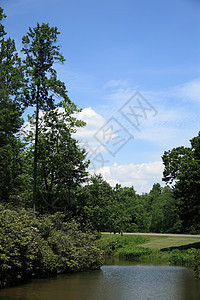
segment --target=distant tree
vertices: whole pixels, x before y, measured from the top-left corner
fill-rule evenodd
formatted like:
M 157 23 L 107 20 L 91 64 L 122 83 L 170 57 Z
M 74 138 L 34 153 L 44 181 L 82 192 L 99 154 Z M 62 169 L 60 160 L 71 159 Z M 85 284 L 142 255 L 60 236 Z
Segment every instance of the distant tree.
M 162 230 L 163 232 L 176 233 L 180 233 L 181 231 L 181 222 L 179 217 L 178 210 L 176 203 L 176 199 L 174 198 L 173 189 L 169 186 L 165 186 L 162 191 L 161 196 L 160 194 L 161 202 L 162 204 L 163 202 L 163 212 L 164 218 L 162 226 Z
M 168 186 L 162 188 L 160 184 L 156 183 L 157 184 L 154 184 L 150 192 L 146 197 L 147 202 L 148 204 L 150 215 L 150 219 L 151 221 L 149 230 L 151 231 L 149 232 L 179 232 L 180 228 L 180 223 L 178 218 L 177 211 L 175 205 L 175 198 L 174 200 L 172 189 Z
M 47 24 L 41 24 L 43 25 L 38 24 L 34 29 L 29 28 L 28 32 L 22 39 L 23 46 L 22 51 L 25 55 L 25 59 L 23 61 L 23 65 L 27 83 L 26 84 L 26 89 L 25 93 L 26 97 L 26 106 L 35 106 L 35 133 L 34 166 L 34 175 L 33 198 L 33 205 L 34 211 L 36 206 L 37 182 L 37 171 L 38 149 L 39 123 L 39 111 L 43 110 L 46 111 L 54 109 L 57 106 L 56 101 L 64 101 L 69 104 L 71 103 L 67 95 L 66 85 L 58 79 L 56 70 L 54 68 L 54 64 L 58 62 L 63 63 L 65 60 L 63 56 L 60 52 L 60 47 L 56 44 L 59 33 L 57 27 L 51 27 Z
M 162 157 L 163 161 L 165 167 L 163 175 L 163 179 L 164 181 L 173 185 L 173 191 L 179 216 L 182 223 L 182 231 L 185 232 L 192 232 L 190 233 L 200 232 L 200 197 L 199 199 L 200 191 L 200 132 L 197 137 L 190 140 L 191 144 L 191 147 L 181 147 L 175 148 L 170 151 L 166 151 Z
M 114 193 L 112 188 L 109 183 L 105 181 L 100 174 L 92 176 L 86 185 L 79 189 L 79 191 L 76 196 L 75 202 L 76 210 L 76 215 L 80 216 L 84 222 L 92 224 L 93 229 L 100 231 L 105 231 L 107 227 L 108 219 L 111 218 L 108 207 L 110 207 L 114 201 Z
M 122 187 L 121 185 L 117 184 L 114 188 L 115 196 L 114 198 L 115 200 L 110 211 L 110 217 L 108 221 L 109 226 L 113 229 L 112 231 L 121 233 L 126 232 L 133 232 L 137 230 L 136 217 L 136 209 L 138 198 L 135 191 L 133 187 Z
M 137 231 L 140 232 L 149 232 L 150 230 L 151 220 L 151 216 L 152 210 L 151 212 L 151 207 L 149 204 L 149 195 L 147 194 L 141 194 L 143 195 L 139 195 L 134 207 L 134 216 L 135 214 L 134 222 L 136 225 Z

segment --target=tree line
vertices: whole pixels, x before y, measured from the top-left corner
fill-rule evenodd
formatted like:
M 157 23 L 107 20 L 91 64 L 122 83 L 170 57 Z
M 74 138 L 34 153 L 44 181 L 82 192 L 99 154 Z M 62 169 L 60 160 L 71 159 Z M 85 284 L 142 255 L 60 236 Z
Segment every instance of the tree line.
M 95 231 L 130 232 L 188 232 L 195 233 L 200 231 L 199 219 L 200 211 L 199 195 L 200 189 L 200 134 L 191 140 L 191 147 L 179 147 L 165 152 L 162 158 L 165 167 L 162 179 L 168 184 L 164 188 L 156 182 L 149 193 L 138 195 L 133 187 L 123 187 L 118 184 L 113 188 L 103 179 L 101 175 L 89 176 L 87 170 L 89 164 L 86 151 L 80 147 L 78 141 L 71 136 L 79 128 L 86 124 L 82 121 L 77 119 L 74 113 L 80 111 L 74 103 L 69 99 L 65 83 L 58 79 L 58 75 L 55 67 L 55 63 L 64 63 L 65 59 L 61 53 L 57 40 L 59 33 L 57 28 L 44 23 L 38 24 L 33 28 L 29 28 L 28 32 L 22 38 L 22 44 L 21 55 L 17 53 L 14 40 L 6 37 L 3 23 L 6 16 L 0 7 L 0 159 L 0 202 L 8 204 L 14 207 L 19 206 L 32 209 L 40 214 L 62 212 L 69 217 L 78 218 L 82 224 L 90 224 Z M 28 107 L 33 107 L 34 111 L 29 118 L 28 126 L 25 128 L 22 116 Z

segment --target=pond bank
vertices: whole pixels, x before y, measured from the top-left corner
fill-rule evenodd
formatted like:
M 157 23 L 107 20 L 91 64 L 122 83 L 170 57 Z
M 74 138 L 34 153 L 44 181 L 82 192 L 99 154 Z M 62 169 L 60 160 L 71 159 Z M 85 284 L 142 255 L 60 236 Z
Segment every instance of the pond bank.
M 124 235 L 123 236 L 117 235 L 103 235 L 98 242 L 98 246 L 102 248 L 105 254 L 133 261 L 138 260 L 142 262 L 159 263 L 171 264 L 181 266 L 186 266 L 193 269 L 197 277 L 200 278 L 200 239 L 192 237 L 171 237 L 161 236 Z

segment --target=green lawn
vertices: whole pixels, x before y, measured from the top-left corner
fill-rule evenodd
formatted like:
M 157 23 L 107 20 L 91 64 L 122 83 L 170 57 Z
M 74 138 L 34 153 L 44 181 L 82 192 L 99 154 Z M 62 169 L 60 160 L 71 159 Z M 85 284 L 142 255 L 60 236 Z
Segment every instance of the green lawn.
M 168 237 L 152 236 L 148 242 L 138 245 L 140 246 L 151 249 L 161 250 L 162 249 L 174 247 L 178 247 L 185 246 L 185 248 L 189 248 L 187 247 L 193 248 L 191 247 L 199 244 L 199 249 L 200 247 L 200 238 L 192 237 Z

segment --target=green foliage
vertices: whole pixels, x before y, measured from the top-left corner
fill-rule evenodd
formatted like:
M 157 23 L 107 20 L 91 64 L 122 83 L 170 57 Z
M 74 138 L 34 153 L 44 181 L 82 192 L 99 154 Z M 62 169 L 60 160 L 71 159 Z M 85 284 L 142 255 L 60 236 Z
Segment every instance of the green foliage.
M 1 40 L 0 49 L 0 201 L 4 200 L 8 201 L 11 196 L 18 193 L 20 183 L 19 181 L 19 177 L 21 166 L 20 152 L 22 147 L 22 144 L 16 134 L 17 134 L 23 122 L 22 118 L 21 118 L 23 110 L 21 106 L 23 83 L 23 74 L 21 66 L 21 61 L 17 55 L 14 40 L 4 38 L 5 33 L 3 25 L 0 23 L 0 36 Z M 0 7 L 0 22 L 5 16 L 2 9 Z
M 106 223 L 107 229 L 107 230 L 111 232 L 115 232 L 122 233 L 126 231 L 130 231 L 134 232 L 136 230 L 137 224 L 136 226 L 137 213 L 136 209 L 138 202 L 138 198 L 135 191 L 133 187 L 127 188 L 129 187 L 125 187 L 123 188 L 118 184 L 114 187 L 113 191 L 114 195 L 112 204 L 109 208 L 109 204 L 106 208 L 109 213 L 108 218 Z
M 198 233 L 200 230 L 200 225 L 199 221 L 200 215 L 200 205 L 199 201 L 200 181 L 200 157 L 199 153 L 200 143 L 200 132 L 199 135 L 191 140 L 191 147 L 189 148 L 181 147 L 175 148 L 170 151 L 166 151 L 163 156 L 163 160 L 165 167 L 164 171 L 163 176 L 164 181 L 168 182 L 174 185 L 173 195 L 176 201 L 176 208 L 180 219 L 182 223 L 182 232 Z
M 115 232 L 163 232 L 168 231 L 174 232 L 180 230 L 180 222 L 178 218 L 174 198 L 170 189 L 162 189 L 159 184 L 155 184 L 149 194 L 137 195 L 133 187 L 122 187 L 117 184 L 113 189 L 100 175 L 92 176 L 85 186 L 80 186 L 88 179 L 86 170 L 88 164 L 85 151 L 79 147 L 77 141 L 71 137 L 78 127 L 84 126 L 84 122 L 76 119 L 74 113 L 79 111 L 74 103 L 68 98 L 65 84 L 57 78 L 57 73 L 54 67 L 57 62 L 63 63 L 65 59 L 60 52 L 60 48 L 57 42 L 59 32 L 56 27 L 51 27 L 47 24 L 42 23 L 33 28 L 29 28 L 28 32 L 22 39 L 23 46 L 22 51 L 24 55 L 22 63 L 17 54 L 14 41 L 10 39 L 5 40 L 5 34 L 3 24 L 0 28 L 0 36 L 2 40 L 0 55 L 0 148 L 0 200 L 24 203 L 24 207 L 30 207 L 33 196 L 34 210 L 37 195 L 37 211 L 43 212 L 68 211 L 71 215 L 81 217 L 82 223 L 91 224 L 93 230 Z M 30 129 L 25 139 L 26 143 L 25 147 L 17 136 L 22 123 L 21 116 L 25 107 L 34 106 L 36 111 L 29 120 Z M 0 14 L 0 22 L 5 18 L 2 8 Z M 198 149 L 196 140 L 194 144 Z
M 65 59 L 60 53 L 60 47 L 56 44 L 59 33 L 57 27 L 50 27 L 49 24 L 42 23 L 42 26 L 37 22 L 37 26 L 33 28 L 33 29 L 29 27 L 29 31 L 27 33 L 22 39 L 23 46 L 22 51 L 25 55 L 25 59 L 23 61 L 23 66 L 27 81 L 26 90 L 26 106 L 32 106 L 38 104 L 39 108 L 46 110 L 51 109 L 55 107 L 54 100 L 59 96 L 63 99 L 68 100 L 66 88 L 64 83 L 57 79 L 57 74 L 54 68 L 53 69 L 54 64 L 58 62 L 63 63 Z
M 66 272 L 70 272 L 86 270 L 100 267 L 102 263 L 102 256 L 100 251 L 95 245 L 95 237 L 87 230 L 81 230 L 80 225 L 73 220 L 67 221 L 64 215 L 60 213 L 53 215 L 41 217 L 36 217 L 33 213 L 23 209 L 12 210 L 0 204 L 0 221 L 1 225 L 0 230 L 0 287 L 11 285 L 36 277 L 36 278 Z
M 148 216 L 148 230 L 145 232 L 155 232 L 159 233 L 159 232 L 163 233 L 168 232 L 172 233 L 175 232 L 179 232 L 180 224 L 176 208 L 175 201 L 172 190 L 171 188 L 167 186 L 163 188 L 161 188 L 160 184 L 154 184 L 152 189 L 149 194 L 143 195 L 141 196 L 143 200 L 144 206 L 143 214 Z
M 180 223 L 176 209 L 172 189 L 168 187 L 161 188 L 160 184 L 155 184 L 149 194 L 137 195 L 133 187 L 126 187 L 122 188 L 119 184 L 113 188 L 100 176 L 95 175 L 87 185 L 79 189 L 75 199 L 75 205 L 76 213 L 86 222 L 92 223 L 93 229 L 99 231 L 119 233 L 128 232 L 178 232 L 180 229 Z
M 143 236 L 131 236 L 126 235 L 122 236 L 118 235 L 114 236 L 116 235 L 103 235 L 99 241 L 97 243 L 99 247 L 103 250 L 106 255 L 110 255 L 132 261 L 135 260 L 140 260 L 148 262 L 152 261 L 153 262 L 159 262 L 165 260 L 166 260 L 164 256 L 167 254 L 163 254 L 161 251 L 155 250 L 150 249 L 146 247 L 143 247 L 142 244 L 146 244 L 150 239 L 149 237 Z
M 200 251 L 199 250 L 192 248 L 191 248 L 187 250 L 180 250 L 176 249 L 171 251 L 169 258 L 170 263 L 172 263 L 178 265 L 190 266 L 194 266 L 196 254 Z
M 65 60 L 60 51 L 60 47 L 56 44 L 59 33 L 57 27 L 51 27 L 43 22 L 41 26 L 38 22 L 36 27 L 30 28 L 26 35 L 22 39 L 23 46 L 22 51 L 25 55 L 25 59 L 23 61 L 23 66 L 26 82 L 24 91 L 25 99 L 25 106 L 35 106 L 35 131 L 33 135 L 34 137 L 34 159 L 33 182 L 33 207 L 35 211 L 36 199 L 38 192 L 37 183 L 38 161 L 38 151 L 42 150 L 42 144 L 47 144 L 43 147 L 52 147 L 50 142 L 48 146 L 47 136 L 44 137 L 44 130 L 43 134 L 40 132 L 39 115 L 40 110 L 44 110 L 46 115 L 51 116 L 51 122 L 49 121 L 50 128 L 44 128 L 47 130 L 53 130 L 57 121 L 53 115 L 57 112 L 56 107 L 62 106 L 66 108 L 67 107 L 68 116 L 77 111 L 76 106 L 68 99 L 65 83 L 60 81 L 57 77 L 57 73 L 53 66 L 58 62 L 63 63 Z M 45 184 L 47 189 L 47 174 L 43 166 L 43 174 L 46 180 Z M 48 154 L 43 151 L 43 156 Z M 47 126 L 47 121 L 44 125 Z M 44 159 L 42 164 L 45 164 Z M 48 195 L 49 196 L 48 190 L 46 191 Z M 57 140 L 60 139 L 58 135 Z
M 128 260 L 138 260 L 139 258 L 143 258 L 151 255 L 153 251 L 151 249 L 140 247 L 126 247 L 119 251 L 118 256 L 124 258 Z
M 2 25 L 2 21 L 6 16 L 3 12 L 3 10 L 0 6 L 0 41 L 2 41 L 2 39 L 1 38 L 6 34 L 4 28 L 3 23 Z
M 123 248 L 123 240 L 118 238 L 117 236 L 115 237 L 114 235 L 114 237 L 107 239 L 106 239 L 103 237 L 102 236 L 99 242 L 98 240 L 98 245 L 103 249 L 105 253 L 109 255 L 113 253 L 114 251 L 119 250 L 122 246 Z
M 81 217 L 84 222 L 92 224 L 93 229 L 98 231 L 102 231 L 106 229 L 106 224 L 109 220 L 109 211 L 107 210 L 108 206 L 112 205 L 114 197 L 114 194 L 111 186 L 103 179 L 101 175 L 95 175 L 90 178 L 90 182 L 86 185 L 78 190 L 76 194 L 75 203 L 75 214 Z
M 38 141 L 37 160 L 37 179 L 38 189 L 37 197 L 38 201 L 37 206 L 37 211 L 73 210 L 73 204 L 72 202 L 74 193 L 77 187 L 86 180 L 87 176 L 86 167 L 87 169 L 89 163 L 85 160 L 86 156 L 85 150 L 79 147 L 76 140 L 72 136 L 72 132 L 79 126 L 84 126 L 83 122 L 77 120 L 73 117 L 69 115 L 69 108 L 66 104 L 62 109 L 56 109 L 44 112 L 38 121 L 40 121 Z M 34 133 L 34 120 L 30 120 L 30 129 L 26 138 L 26 140 L 30 143 L 29 148 L 26 149 L 26 155 L 33 158 L 33 149 L 32 140 Z M 33 171 L 30 167 L 29 171 L 30 177 Z
M 196 250 L 194 257 L 194 263 L 193 267 L 197 277 L 200 279 L 200 249 Z

